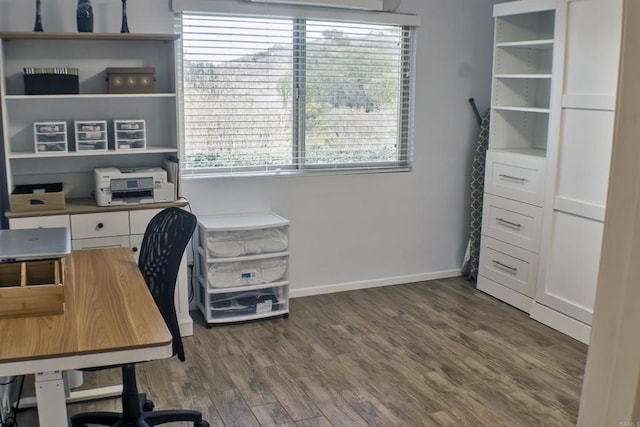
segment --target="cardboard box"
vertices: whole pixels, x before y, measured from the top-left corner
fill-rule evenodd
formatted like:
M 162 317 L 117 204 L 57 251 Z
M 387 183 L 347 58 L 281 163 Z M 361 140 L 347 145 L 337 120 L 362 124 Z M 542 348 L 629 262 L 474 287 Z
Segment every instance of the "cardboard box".
M 6 263 L 0 264 L 0 306 L 0 318 L 62 314 L 64 310 L 64 291 L 65 257 L 53 260 Z
M 151 67 L 130 67 L 126 68 L 106 68 L 109 93 L 114 94 L 145 93 L 153 93 L 155 89 L 155 68 Z
M 24 212 L 65 209 L 65 198 L 62 183 L 53 183 L 51 184 L 19 185 L 15 187 L 10 196 L 10 208 L 12 212 Z

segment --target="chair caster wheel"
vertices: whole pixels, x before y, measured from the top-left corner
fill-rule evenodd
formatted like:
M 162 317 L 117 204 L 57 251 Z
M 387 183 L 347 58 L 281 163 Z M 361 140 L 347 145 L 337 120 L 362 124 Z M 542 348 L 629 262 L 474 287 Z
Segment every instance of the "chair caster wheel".
M 210 427 L 210 425 L 207 421 L 203 420 L 202 421 L 194 423 L 194 426 L 197 427 Z
M 289 317 L 289 313 L 285 313 L 284 315 L 283 313 L 283 318 L 288 319 Z
M 150 412 L 154 410 L 155 406 L 154 402 L 148 399 L 144 402 L 142 409 L 146 412 Z

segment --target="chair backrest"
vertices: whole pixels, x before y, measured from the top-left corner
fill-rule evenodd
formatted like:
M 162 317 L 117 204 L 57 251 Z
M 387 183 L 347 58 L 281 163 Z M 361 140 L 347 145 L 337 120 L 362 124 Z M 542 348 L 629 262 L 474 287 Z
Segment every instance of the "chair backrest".
M 147 226 L 141 246 L 139 257 L 138 266 L 155 301 L 173 337 L 173 354 L 178 356 L 181 361 L 185 359 L 174 302 L 174 296 L 176 281 L 181 260 L 186 247 L 195 229 L 197 222 L 196 216 L 180 208 L 171 207 L 163 210 L 153 217 Z

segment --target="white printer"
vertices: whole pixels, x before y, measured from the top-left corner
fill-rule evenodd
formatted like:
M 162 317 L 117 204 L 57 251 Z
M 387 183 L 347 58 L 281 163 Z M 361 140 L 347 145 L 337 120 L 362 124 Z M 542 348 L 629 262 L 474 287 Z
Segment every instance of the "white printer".
M 168 181 L 166 171 L 161 167 L 143 168 L 122 168 L 109 167 L 94 169 L 95 189 L 95 199 L 98 206 L 105 206 L 152 203 L 175 201 L 174 184 Z

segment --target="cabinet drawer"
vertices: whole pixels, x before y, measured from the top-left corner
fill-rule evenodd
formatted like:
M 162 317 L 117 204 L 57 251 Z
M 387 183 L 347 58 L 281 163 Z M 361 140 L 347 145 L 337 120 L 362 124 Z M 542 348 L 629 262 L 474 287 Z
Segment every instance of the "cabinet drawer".
M 144 210 L 133 210 L 129 212 L 130 234 L 144 234 L 147 226 L 151 219 L 163 209 L 146 209 Z
M 485 194 L 483 205 L 482 233 L 491 237 L 502 241 L 528 250 L 537 253 L 539 252 L 542 221 L 542 208 L 487 194 Z
M 129 235 L 129 215 L 127 211 L 120 211 L 118 212 L 113 212 L 89 214 L 83 214 L 71 215 L 72 239 L 78 239 L 113 236 Z
M 41 228 L 65 227 L 69 229 L 70 225 L 69 215 L 50 215 L 52 216 L 29 217 L 9 219 L 9 227 L 12 229 Z
M 539 206 L 543 203 L 544 192 L 545 158 L 493 150 L 489 150 L 487 154 L 485 181 L 485 192 L 495 195 L 504 197 Z
M 90 239 L 78 239 L 72 240 L 72 249 L 75 250 L 94 249 L 103 248 L 109 248 L 128 247 L 130 243 L 129 236 L 117 236 L 115 237 L 89 238 Z
M 533 253 L 486 236 L 482 236 L 479 269 L 479 274 L 525 295 L 530 297 L 534 297 L 537 272 L 538 260 L 538 256 Z

